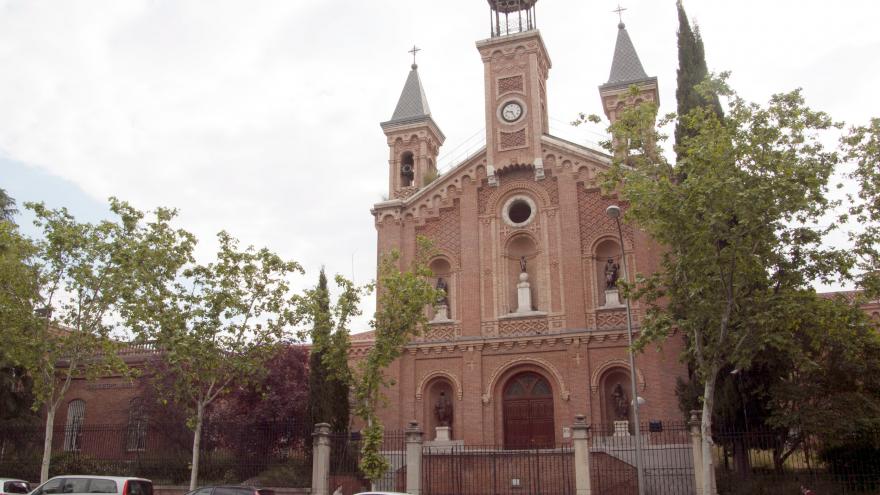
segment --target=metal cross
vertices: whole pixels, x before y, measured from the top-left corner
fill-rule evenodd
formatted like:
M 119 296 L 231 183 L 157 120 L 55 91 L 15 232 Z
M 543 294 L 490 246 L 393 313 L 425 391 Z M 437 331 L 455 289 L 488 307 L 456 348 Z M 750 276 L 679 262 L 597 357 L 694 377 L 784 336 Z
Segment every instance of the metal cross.
M 629 9 L 621 7 L 619 3 L 618 4 L 618 8 L 611 12 L 618 13 L 620 22 L 622 23 L 622 12 Z
M 421 51 L 415 44 L 412 49 L 413 50 L 408 51 L 408 53 L 412 53 L 413 57 L 413 64 L 417 63 L 416 62 L 416 56 L 417 52 Z

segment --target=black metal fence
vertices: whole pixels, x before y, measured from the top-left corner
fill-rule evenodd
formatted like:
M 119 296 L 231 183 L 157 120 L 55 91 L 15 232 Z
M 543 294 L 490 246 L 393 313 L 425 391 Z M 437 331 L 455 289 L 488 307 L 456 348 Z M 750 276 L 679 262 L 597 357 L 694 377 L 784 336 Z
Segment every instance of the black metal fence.
M 180 484 L 189 480 L 192 455 L 193 432 L 183 424 L 138 423 L 122 425 L 82 425 L 54 428 L 50 475 L 78 472 L 124 476 L 140 476 L 149 478 L 158 484 Z M 309 487 L 311 483 L 311 425 L 287 422 L 252 424 L 209 423 L 204 426 L 202 435 L 199 476 L 200 483 L 236 483 L 250 481 L 279 487 Z M 0 428 L 0 472 L 8 476 L 38 481 L 45 437 L 43 427 Z
M 640 430 L 642 461 L 646 493 L 670 495 L 689 495 L 694 493 L 694 471 L 692 457 L 692 443 L 689 427 L 683 422 L 650 421 L 642 424 Z M 594 425 L 590 431 L 590 452 L 592 488 L 599 493 L 626 494 L 637 492 L 636 445 L 633 426 L 626 422 L 621 422 L 616 425 Z
M 405 492 L 406 468 L 406 455 L 405 432 L 398 430 L 384 431 L 383 444 L 380 452 L 388 462 L 390 467 L 381 480 L 377 481 L 372 487 L 370 482 L 359 469 L 361 454 L 362 441 L 359 432 L 331 434 L 330 481 L 331 492 L 337 487 L 341 486 L 344 493 L 354 493 L 371 489 L 380 491 Z
M 863 433 L 852 438 L 839 438 L 834 440 L 834 445 L 823 444 L 815 436 L 783 429 L 764 429 L 746 432 L 726 429 L 720 426 L 714 434 L 716 475 L 719 494 L 727 495 L 800 493 L 801 487 L 806 488 L 817 494 L 880 494 L 880 433 Z
M 561 444 L 554 448 L 536 449 L 505 449 L 494 446 L 455 445 L 445 446 L 425 446 L 422 452 L 422 492 L 426 495 L 481 495 L 485 494 L 502 495 L 532 495 L 536 494 L 559 495 L 571 495 L 575 493 L 574 469 L 574 457 L 571 444 Z

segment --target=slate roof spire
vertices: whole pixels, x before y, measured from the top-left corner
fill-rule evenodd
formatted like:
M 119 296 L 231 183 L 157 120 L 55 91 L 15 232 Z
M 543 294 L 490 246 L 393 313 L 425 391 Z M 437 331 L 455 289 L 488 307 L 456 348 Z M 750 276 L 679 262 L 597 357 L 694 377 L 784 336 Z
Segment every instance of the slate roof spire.
M 417 64 L 413 63 L 410 71 L 391 119 L 383 124 L 394 124 L 415 121 L 423 119 L 430 118 L 430 110 L 424 90 L 418 72 L 418 68 Z
M 627 31 L 624 22 L 618 23 L 618 32 L 609 79 L 602 87 L 615 86 L 627 86 L 632 84 L 650 79 L 646 73 L 642 65 Z

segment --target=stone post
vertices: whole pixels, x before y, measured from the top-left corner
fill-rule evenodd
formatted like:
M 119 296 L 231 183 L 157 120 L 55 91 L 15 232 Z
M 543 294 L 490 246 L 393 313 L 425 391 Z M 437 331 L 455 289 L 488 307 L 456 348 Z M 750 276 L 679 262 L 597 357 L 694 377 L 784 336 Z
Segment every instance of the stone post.
M 405 432 L 406 436 L 406 493 L 413 495 L 420 495 L 421 471 L 423 432 L 418 422 L 413 420 L 409 422 Z
M 330 425 L 326 423 L 317 423 L 313 435 L 313 462 L 311 495 L 330 495 L 329 490 L 329 479 L 330 457 L 331 444 L 330 439 Z
M 590 426 L 586 424 L 584 415 L 577 415 L 574 423 L 572 427 L 572 432 L 574 456 L 576 495 L 591 495 L 591 487 L 590 448 L 588 435 Z
M 703 477 L 702 456 L 701 417 L 701 411 L 693 409 L 690 413 L 690 419 L 688 423 L 690 428 L 692 443 L 692 447 L 693 467 L 695 483 L 695 495 L 703 495 L 702 482 Z

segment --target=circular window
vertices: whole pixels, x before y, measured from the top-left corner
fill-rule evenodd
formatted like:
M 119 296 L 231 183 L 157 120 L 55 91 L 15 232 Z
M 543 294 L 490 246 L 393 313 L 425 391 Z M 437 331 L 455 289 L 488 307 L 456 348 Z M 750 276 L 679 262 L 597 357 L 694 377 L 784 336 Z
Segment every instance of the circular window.
M 503 211 L 503 216 L 506 223 L 511 226 L 516 227 L 525 226 L 533 220 L 536 209 L 536 205 L 530 198 L 523 196 L 518 196 L 510 199 L 506 202 Z

